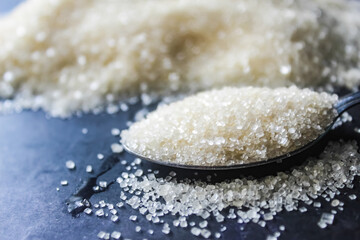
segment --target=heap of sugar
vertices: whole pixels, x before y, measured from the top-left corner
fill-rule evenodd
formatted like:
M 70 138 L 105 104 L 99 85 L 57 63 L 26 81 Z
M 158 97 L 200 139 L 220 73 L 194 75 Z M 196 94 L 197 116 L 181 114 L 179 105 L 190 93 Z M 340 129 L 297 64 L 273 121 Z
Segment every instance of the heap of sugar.
M 359 3 L 349 1 L 321 0 L 288 1 L 284 0 L 222 0 L 185 0 L 181 1 L 159 0 L 142 1 L 84 0 L 28 0 L 11 13 L 0 20 L 0 98 L 11 98 L 0 104 L 0 112 L 29 108 L 34 110 L 42 108 L 54 116 L 66 117 L 75 112 L 98 112 L 108 105 L 110 114 L 120 109 L 119 100 L 142 93 L 148 94 L 146 99 L 178 92 L 190 92 L 228 85 L 237 86 L 247 85 L 277 87 L 295 84 L 301 87 L 325 85 L 328 81 L 352 88 L 358 86 L 360 73 L 359 66 L 360 24 Z
M 358 147 L 355 141 L 341 142 L 330 142 L 323 152 L 319 157 L 310 158 L 300 166 L 296 166 L 288 171 L 266 176 L 262 178 L 242 177 L 211 183 L 204 180 L 200 180 L 178 177 L 176 172 L 172 171 L 167 175 L 162 171 L 148 169 L 148 173 L 137 174 L 139 165 L 138 159 L 128 163 L 129 168 L 116 179 L 121 189 L 119 202 L 105 203 L 103 200 L 92 205 L 96 209 L 100 208 L 109 213 L 109 217 L 103 217 L 110 219 L 127 211 L 123 209 L 124 203 L 139 212 L 139 217 L 131 215 L 130 220 L 135 221 L 139 218 L 144 218 L 153 224 L 142 225 L 142 231 L 153 234 L 154 224 L 162 225 L 163 233 L 167 234 L 175 228 L 180 228 L 197 236 L 201 234 L 203 238 L 211 238 L 219 236 L 219 232 L 225 232 L 230 225 L 233 230 L 237 223 L 229 224 L 230 221 L 236 221 L 242 231 L 250 221 L 264 227 L 271 222 L 272 227 L 267 229 L 274 237 L 268 239 L 277 239 L 280 235 L 275 226 L 277 220 L 276 215 L 283 210 L 289 211 L 297 211 L 304 214 L 313 208 L 320 212 L 318 226 L 324 228 L 332 224 L 337 213 L 343 210 L 344 203 L 338 200 L 344 197 L 342 193 L 344 188 L 353 188 L 355 179 L 360 173 L 360 156 L 358 152 Z M 280 225 L 279 230 L 284 231 L 286 226 Z M 216 174 L 207 176 L 216 178 Z M 357 195 L 351 195 L 352 200 Z M 114 205 L 119 209 L 114 211 Z M 118 230 L 117 224 L 113 229 Z
M 121 133 L 122 141 L 129 149 L 143 156 L 153 159 L 191 165 L 228 165 L 253 162 L 273 158 L 288 153 L 305 145 L 319 136 L 332 122 L 337 113 L 333 106 L 338 96 L 325 93 L 319 93 L 306 89 L 299 89 L 295 87 L 274 89 L 249 87 L 241 88 L 234 88 L 228 87 L 221 90 L 214 90 L 200 93 L 177 102 L 160 107 L 154 112 L 149 114 L 147 118 L 130 126 L 129 130 L 125 130 Z
M 247 178 L 238 178 L 212 184 L 201 181 L 194 182 L 189 179 L 178 181 L 174 172 L 165 178 L 157 177 L 152 173 L 140 176 L 126 175 L 122 174 L 117 180 L 123 192 L 122 194 L 141 191 L 141 194 L 127 194 L 126 203 L 136 209 L 146 208 L 151 213 L 155 213 L 151 217 L 156 217 L 156 213 L 160 215 L 167 214 L 185 216 L 195 215 L 204 216 L 212 213 L 216 217 L 220 212 L 229 207 L 235 207 L 239 210 L 238 215 L 243 218 L 273 220 L 260 215 L 260 210 L 265 210 L 273 215 L 285 209 L 288 211 L 297 210 L 300 202 L 311 205 L 316 198 L 319 202 L 319 197 L 333 199 L 338 194 L 338 190 L 347 187 L 351 188 L 354 177 L 359 175 L 360 159 L 356 142 L 330 142 L 321 155 L 315 158 L 309 158 L 303 165 L 296 167 L 289 172 L 278 172 L 276 176 L 267 176 L 259 179 Z

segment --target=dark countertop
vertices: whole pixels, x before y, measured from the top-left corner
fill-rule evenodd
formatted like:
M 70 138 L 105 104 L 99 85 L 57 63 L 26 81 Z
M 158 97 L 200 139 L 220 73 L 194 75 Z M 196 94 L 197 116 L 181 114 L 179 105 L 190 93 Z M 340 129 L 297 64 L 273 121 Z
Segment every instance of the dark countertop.
M 129 119 L 133 119 L 134 112 L 119 113 L 114 115 L 101 114 L 97 115 L 86 115 L 66 120 L 52 118 L 48 120 L 43 112 L 25 112 L 0 117 L 0 239 L 95 239 L 98 232 L 102 230 L 110 232 L 116 230 L 121 231 L 126 238 L 139 239 L 145 238 L 152 239 L 166 238 L 173 239 L 195 238 L 186 230 L 179 228 L 171 227 L 173 233 L 168 236 L 161 233 L 161 225 L 150 223 L 136 211 L 127 206 L 119 211 L 120 222 L 116 223 L 111 222 L 109 218 L 99 218 L 93 215 L 89 216 L 82 213 L 75 217 L 67 212 L 65 201 L 76 189 L 81 180 L 86 179 L 90 175 L 84 171 L 87 164 L 93 165 L 95 173 L 102 162 L 96 158 L 97 153 L 103 153 L 106 157 L 111 155 L 110 144 L 117 141 L 119 137 L 115 137 L 110 134 L 111 128 L 116 127 L 120 129 L 125 128 L 125 122 Z M 322 213 L 330 211 L 329 203 L 323 202 L 321 209 L 310 208 L 307 213 L 291 212 L 282 212 L 275 217 L 275 221 L 269 222 L 265 228 L 252 223 L 245 225 L 245 229 L 241 232 L 239 224 L 232 220 L 226 220 L 224 224 L 228 230 L 224 232 L 223 239 L 265 239 L 267 235 L 277 230 L 279 225 L 285 225 L 286 229 L 280 239 L 352 239 L 360 239 L 360 207 L 359 200 L 349 200 L 347 195 L 354 193 L 360 197 L 359 179 L 355 179 L 355 189 L 343 189 L 341 194 L 338 198 L 345 203 L 344 211 L 337 214 L 333 225 L 322 231 L 316 224 Z M 104 192 L 95 195 L 89 200 L 93 203 L 103 200 L 112 203 L 119 202 L 120 188 L 116 182 Z M 357 117 L 353 122 L 342 127 L 331 133 L 329 138 L 355 138 L 360 140 L 360 135 L 352 130 L 356 123 L 360 123 L 360 116 L 353 115 Z M 101 178 L 110 181 L 120 175 L 124 165 L 118 164 Z M 140 165 L 144 170 L 148 168 L 159 169 L 163 172 L 169 172 L 167 168 L 144 162 Z M 136 233 L 135 228 L 138 224 L 145 229 L 153 228 L 155 232 L 153 236 L 146 233 Z M 73 172 L 65 168 L 65 162 L 70 159 L 75 160 L 76 168 Z M 219 179 L 234 176 L 239 172 L 224 172 L 219 174 Z M 133 157 L 123 152 L 119 158 L 132 161 Z M 137 222 L 131 222 L 128 217 L 133 214 L 139 215 Z M 209 225 L 217 230 L 221 225 L 212 220 Z M 60 186 L 60 180 L 68 180 L 69 185 L 65 187 Z M 183 171 L 183 176 L 192 175 L 192 171 Z M 82 132 L 82 128 L 87 128 L 88 132 L 85 136 Z M 174 216 L 168 216 L 164 219 L 173 220 Z M 138 105 L 130 109 L 139 109 Z M 358 113 L 360 108 L 353 110 Z M 55 191 L 58 186 L 60 191 Z
M 91 174 L 85 172 L 85 167 L 89 164 L 93 166 L 96 173 L 102 162 L 96 158 L 97 153 L 102 153 L 106 156 L 111 156 L 110 144 L 116 142 L 119 138 L 111 135 L 110 130 L 115 127 L 121 129 L 125 129 L 127 120 L 133 120 L 135 113 L 141 106 L 133 106 L 129 112 L 110 115 L 105 114 L 95 115 L 90 114 L 65 120 L 51 118 L 47 119 L 43 112 L 32 112 L 26 111 L 18 114 L 0 115 L 0 240 L 27 239 L 97 239 L 96 235 L 100 230 L 111 232 L 115 230 L 120 231 L 125 238 L 138 239 L 199 239 L 190 234 L 190 229 L 175 228 L 170 224 L 172 234 L 164 235 L 161 231 L 163 225 L 150 223 L 136 211 L 127 206 L 119 210 L 120 221 L 116 223 L 111 222 L 109 218 L 98 218 L 93 214 L 89 216 L 83 213 L 73 216 L 67 212 L 65 201 L 76 189 L 82 180 L 86 179 Z M 359 201 L 360 193 L 359 178 L 356 177 L 354 189 L 343 189 L 338 199 L 345 203 L 343 212 L 339 212 L 335 217 L 334 224 L 322 230 L 316 225 L 322 213 L 330 211 L 329 203 L 321 200 L 323 204 L 320 209 L 309 208 L 306 213 L 284 211 L 276 216 L 274 221 L 268 222 L 264 229 L 254 223 L 242 224 L 245 230 L 240 230 L 240 225 L 233 220 L 227 219 L 223 224 L 228 228 L 223 234 L 222 239 L 266 239 L 266 236 L 278 230 L 278 226 L 285 225 L 286 229 L 279 239 L 360 239 L 360 206 Z M 353 121 L 331 132 L 325 142 L 331 139 L 355 139 L 360 142 L 360 134 L 353 132 L 354 126 L 360 126 L 360 107 L 352 109 Z M 95 195 L 89 200 L 93 203 L 103 200 L 107 202 L 115 203 L 119 200 L 120 188 L 116 182 L 104 192 Z M 119 164 L 100 178 L 109 181 L 114 180 L 124 170 L 124 165 Z M 148 168 L 159 169 L 163 172 L 167 172 L 171 169 L 144 162 L 140 165 L 144 170 Z M 236 177 L 240 172 L 221 172 L 218 179 Z M 71 158 L 76 164 L 76 168 L 73 172 L 65 168 L 65 162 Z M 10 8 L 15 2 L 0 3 L 0 11 L 4 11 Z M 135 158 L 126 153 L 117 156 L 130 162 Z M 222 225 L 211 219 L 209 223 L 211 229 L 217 229 Z M 129 221 L 129 215 L 138 215 L 138 220 L 134 222 Z M 134 229 L 138 224 L 145 230 L 137 234 Z M 354 193 L 359 197 L 355 200 L 349 200 L 348 195 Z M 68 180 L 69 185 L 64 187 L 60 185 L 60 180 Z M 174 216 L 165 216 L 166 222 L 172 222 Z M 145 231 L 151 228 L 155 230 L 154 235 L 150 235 Z M 183 171 L 184 176 L 194 175 L 192 171 Z M 87 128 L 89 132 L 85 135 L 81 132 L 82 128 Z M 273 171 L 281 169 L 275 165 Z M 207 174 L 200 173 L 199 178 Z

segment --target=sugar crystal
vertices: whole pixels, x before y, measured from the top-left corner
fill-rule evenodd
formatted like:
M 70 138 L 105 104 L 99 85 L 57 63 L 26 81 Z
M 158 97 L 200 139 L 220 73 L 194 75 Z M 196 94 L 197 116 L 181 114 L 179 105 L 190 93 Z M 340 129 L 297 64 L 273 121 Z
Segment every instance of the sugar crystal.
M 113 143 L 112 145 L 111 143 L 111 149 L 113 153 L 119 153 L 123 152 L 123 147 L 121 145 L 117 143 Z
M 111 234 L 111 238 L 116 239 L 116 240 L 120 239 L 121 235 L 121 233 L 117 231 L 113 231 Z
M 67 186 L 68 185 L 68 181 L 67 180 L 63 180 L 59 183 L 63 186 Z
M 88 173 L 92 173 L 93 171 L 93 169 L 91 165 L 87 165 L 86 168 L 86 172 Z
M 66 167 L 71 170 L 74 170 L 76 166 L 74 162 L 75 161 L 69 160 L 67 161 L 66 162 Z

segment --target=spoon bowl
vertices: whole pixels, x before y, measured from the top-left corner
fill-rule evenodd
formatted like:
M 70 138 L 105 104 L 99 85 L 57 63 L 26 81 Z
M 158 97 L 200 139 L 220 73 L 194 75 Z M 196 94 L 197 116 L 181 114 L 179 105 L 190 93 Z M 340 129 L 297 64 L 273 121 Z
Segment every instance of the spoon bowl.
M 280 156 L 273 158 L 254 162 L 241 164 L 225 165 L 215 165 L 210 166 L 198 165 L 190 165 L 173 163 L 173 162 L 157 160 L 149 158 L 133 151 L 127 146 L 124 144 L 123 146 L 126 151 L 131 154 L 141 159 L 157 164 L 169 167 L 185 169 L 198 170 L 230 170 L 243 169 L 257 167 L 273 163 L 282 163 L 284 160 L 295 156 L 306 151 L 321 141 L 327 133 L 331 130 L 334 125 L 336 121 L 341 115 L 343 113 L 352 107 L 360 103 L 360 92 L 356 92 L 345 96 L 339 99 L 339 100 L 334 106 L 338 114 L 333 120 L 333 121 L 325 130 L 325 131 L 314 140 L 303 146 L 295 150 Z

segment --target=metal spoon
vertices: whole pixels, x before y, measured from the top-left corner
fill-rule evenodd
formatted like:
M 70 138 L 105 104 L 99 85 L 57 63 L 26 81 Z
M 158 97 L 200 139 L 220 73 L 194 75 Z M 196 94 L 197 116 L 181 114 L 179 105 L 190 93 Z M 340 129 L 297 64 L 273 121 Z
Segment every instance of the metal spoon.
M 254 167 L 268 164 L 276 162 L 280 163 L 284 160 L 304 152 L 319 142 L 332 128 L 339 116 L 347 110 L 356 105 L 360 103 L 360 92 L 355 92 L 357 93 L 350 94 L 343 97 L 336 103 L 334 107 L 338 114 L 331 124 L 326 128 L 324 133 L 314 140 L 302 147 L 298 149 L 288 153 L 271 159 L 254 162 L 248 163 L 231 165 L 215 166 L 191 165 L 180 164 L 152 159 L 132 151 L 128 146 L 124 145 L 124 149 L 129 153 L 134 155 L 142 159 L 153 163 L 162 165 L 170 167 L 186 169 L 201 170 L 227 170 L 242 169 Z

